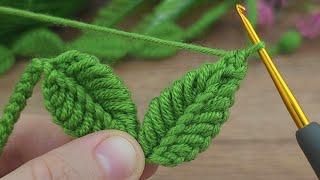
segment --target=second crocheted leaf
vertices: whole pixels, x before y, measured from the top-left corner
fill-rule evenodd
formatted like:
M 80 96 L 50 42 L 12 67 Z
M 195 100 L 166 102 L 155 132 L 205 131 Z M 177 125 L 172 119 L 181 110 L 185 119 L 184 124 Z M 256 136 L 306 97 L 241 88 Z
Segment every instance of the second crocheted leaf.
M 234 54 L 223 58 L 219 62 L 215 63 L 206 64 L 197 69 L 190 72 L 180 79 L 174 82 L 172 86 L 162 91 L 160 96 L 152 100 L 143 122 L 139 135 L 139 141 L 144 151 L 148 162 L 168 166 L 174 166 L 186 161 L 192 160 L 201 152 L 208 148 L 213 137 L 217 135 L 222 124 L 228 119 L 229 113 L 229 108 L 234 104 L 234 95 L 239 86 L 240 82 L 245 76 L 247 68 L 246 57 L 241 51 Z
M 44 72 L 43 92 L 45 100 L 45 104 L 48 110 L 54 116 L 54 122 L 62 126 L 67 133 L 73 136 L 79 137 L 97 131 L 107 129 L 115 129 L 127 132 L 134 137 L 137 137 L 137 126 L 136 109 L 135 105 L 131 99 L 131 95 L 128 89 L 125 87 L 120 78 L 115 75 L 110 67 L 100 63 L 96 57 L 74 51 L 69 51 L 53 59 L 47 59 L 49 63 L 45 63 Z
M 13 52 L 17 55 L 31 57 L 48 57 L 52 56 L 57 55 L 63 52 L 64 48 L 64 43 L 60 37 L 56 34 L 48 29 L 44 28 L 38 28 L 40 29 L 35 29 L 27 32 L 22 35 L 13 45 Z
M 5 72 L 11 68 L 14 63 L 15 59 L 13 53 L 8 49 L 0 45 L 0 75 L 5 73 Z

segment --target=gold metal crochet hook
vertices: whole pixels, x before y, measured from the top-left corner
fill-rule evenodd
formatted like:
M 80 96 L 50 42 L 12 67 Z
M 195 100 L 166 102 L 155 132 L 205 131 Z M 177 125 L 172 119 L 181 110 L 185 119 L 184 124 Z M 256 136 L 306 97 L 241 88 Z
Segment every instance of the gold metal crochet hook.
M 259 54 L 265 65 L 278 91 L 291 116 L 299 129 L 304 127 L 309 124 L 309 121 L 292 93 L 280 74 L 269 55 L 268 54 L 265 48 L 263 48 L 259 50 Z M 249 21 L 244 14 L 245 14 L 245 8 L 237 3 L 236 8 L 238 13 L 251 39 L 251 41 L 255 44 L 259 44 L 260 40 L 254 29 Z
M 296 132 L 296 138 L 299 145 L 309 162 L 318 178 L 320 179 L 320 126 L 317 122 L 313 122 L 309 123 L 309 121 L 299 105 L 299 104 L 281 76 L 271 59 L 264 47 L 263 48 L 259 50 L 259 54 L 265 65 L 281 97 L 289 112 L 296 124 L 299 129 Z M 236 5 L 236 8 L 241 19 L 244 24 L 247 31 L 253 43 L 256 44 L 260 42 L 259 38 L 253 28 L 251 24 L 244 14 L 246 9 L 240 5 Z

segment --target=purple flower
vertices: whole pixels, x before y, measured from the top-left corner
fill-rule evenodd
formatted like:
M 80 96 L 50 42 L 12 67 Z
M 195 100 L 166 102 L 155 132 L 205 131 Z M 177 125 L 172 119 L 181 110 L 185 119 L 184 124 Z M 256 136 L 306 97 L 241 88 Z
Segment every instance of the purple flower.
M 297 27 L 298 29 L 304 37 L 309 38 L 311 39 L 316 37 L 316 36 L 320 35 L 320 12 L 315 14 L 314 14 L 308 17 L 302 19 L 297 23 Z
M 275 18 L 275 14 L 274 10 L 272 6 L 272 4 L 268 3 L 264 0 L 259 0 L 258 3 L 258 13 L 259 11 L 258 18 L 258 25 L 266 26 L 264 25 L 271 26 L 273 23 L 274 25 Z

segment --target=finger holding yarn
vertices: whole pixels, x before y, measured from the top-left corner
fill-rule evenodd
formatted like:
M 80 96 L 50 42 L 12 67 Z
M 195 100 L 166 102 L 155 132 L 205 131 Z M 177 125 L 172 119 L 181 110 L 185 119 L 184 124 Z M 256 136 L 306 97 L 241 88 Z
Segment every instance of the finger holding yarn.
M 143 123 L 139 132 L 139 141 L 144 151 L 148 162 L 168 166 L 175 166 L 183 162 L 190 161 L 194 159 L 199 153 L 207 149 L 213 139 L 219 132 L 222 125 L 227 119 L 229 115 L 229 108 L 233 105 L 235 92 L 238 88 L 241 81 L 245 76 L 247 68 L 246 53 L 238 51 L 226 56 L 216 63 L 206 64 L 197 69 L 190 72 L 180 79 L 174 82 L 172 86 L 162 91 L 160 95 L 151 101 L 149 108 L 144 118 Z
M 137 138 L 137 132 L 138 124 L 136 114 L 136 109 L 135 105 L 131 99 L 131 95 L 129 91 L 118 77 L 114 75 L 112 69 L 108 66 L 101 64 L 96 57 L 81 53 L 77 51 L 69 51 L 53 59 L 49 60 L 44 69 L 44 82 L 42 87 L 47 110 L 53 115 L 54 122 L 62 126 L 67 134 L 77 137 L 83 136 L 92 132 L 105 129 L 115 129 L 124 131 Z

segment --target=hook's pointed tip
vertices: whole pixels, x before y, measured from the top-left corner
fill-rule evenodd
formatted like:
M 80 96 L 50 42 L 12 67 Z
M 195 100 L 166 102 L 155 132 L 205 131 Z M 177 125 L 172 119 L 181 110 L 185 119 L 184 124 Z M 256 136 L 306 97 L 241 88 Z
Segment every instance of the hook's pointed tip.
M 243 6 L 239 4 L 236 4 L 236 9 L 239 14 L 240 15 L 245 13 L 246 12 L 246 8 Z

